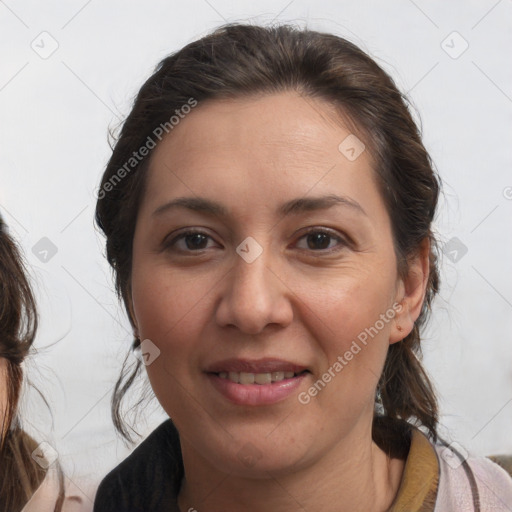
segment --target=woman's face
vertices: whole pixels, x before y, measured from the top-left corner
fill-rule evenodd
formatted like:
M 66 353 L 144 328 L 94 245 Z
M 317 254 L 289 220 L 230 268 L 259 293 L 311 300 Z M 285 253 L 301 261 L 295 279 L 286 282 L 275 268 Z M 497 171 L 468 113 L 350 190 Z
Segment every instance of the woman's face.
M 412 326 L 404 308 L 396 305 L 407 295 L 407 284 L 399 280 L 389 217 L 375 182 L 370 154 L 342 123 L 327 102 L 289 93 L 250 98 L 207 102 L 194 109 L 155 149 L 150 162 L 147 185 L 139 211 L 133 243 L 132 291 L 134 320 L 146 353 L 147 371 L 156 396 L 180 432 L 185 460 L 192 456 L 222 471 L 253 475 L 265 470 L 277 473 L 313 463 L 345 440 L 369 435 L 374 407 L 374 394 L 389 344 L 404 338 Z M 401 334 L 396 327 L 399 318 L 405 318 Z

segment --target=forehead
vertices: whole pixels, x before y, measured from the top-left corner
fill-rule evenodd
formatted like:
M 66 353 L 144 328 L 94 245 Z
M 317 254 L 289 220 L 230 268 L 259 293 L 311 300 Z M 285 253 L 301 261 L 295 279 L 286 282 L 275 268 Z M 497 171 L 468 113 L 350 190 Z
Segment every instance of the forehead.
M 261 204 L 269 203 L 274 197 L 282 201 L 284 191 L 291 196 L 303 196 L 315 187 L 317 193 L 330 193 L 336 189 L 344 193 L 374 195 L 378 193 L 374 182 L 373 162 L 369 153 L 333 105 L 324 100 L 302 96 L 295 92 L 221 100 L 210 100 L 200 104 L 180 121 L 155 149 L 151 157 L 145 201 L 157 202 L 165 199 L 169 194 L 226 195 L 258 199 Z M 354 155 L 345 153 L 347 140 L 355 148 L 357 158 L 348 158 Z
M 321 156 L 325 160 L 336 161 L 340 155 L 339 145 L 345 137 L 351 133 L 346 122 L 332 104 L 324 100 L 308 97 L 292 91 L 269 95 L 264 95 L 218 100 L 208 100 L 200 104 L 182 120 L 156 149 L 153 158 L 157 158 L 165 150 L 172 151 L 176 165 L 209 151 L 219 154 L 222 150 L 260 157 L 271 154 L 276 157 L 279 152 L 285 159 L 287 151 L 300 153 L 305 157 L 317 158 Z

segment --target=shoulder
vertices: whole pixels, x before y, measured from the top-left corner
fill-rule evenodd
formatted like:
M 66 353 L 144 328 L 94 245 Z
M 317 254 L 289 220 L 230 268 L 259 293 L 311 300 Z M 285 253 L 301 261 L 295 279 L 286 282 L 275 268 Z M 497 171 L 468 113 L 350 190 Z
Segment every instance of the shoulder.
M 183 474 L 183 470 L 178 433 L 172 422 L 168 420 L 155 429 L 132 453 L 103 479 L 97 491 L 94 507 L 94 512 L 102 512 L 106 511 L 127 512 L 167 510 L 172 511 L 176 508 L 176 498 Z
M 54 512 L 61 496 L 61 488 L 58 469 L 53 465 L 48 471 L 45 478 L 22 510 L 22 512 Z
M 440 474 L 438 493 L 435 510 L 486 510 L 507 511 L 512 503 L 512 477 L 499 465 L 484 457 L 469 456 L 461 446 L 456 443 L 450 445 L 436 444 L 435 447 L 439 462 Z

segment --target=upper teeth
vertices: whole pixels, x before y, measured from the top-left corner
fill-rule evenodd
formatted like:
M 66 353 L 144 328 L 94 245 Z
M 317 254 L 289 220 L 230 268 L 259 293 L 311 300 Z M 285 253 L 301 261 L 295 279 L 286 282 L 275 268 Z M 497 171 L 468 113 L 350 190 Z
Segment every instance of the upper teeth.
M 231 372 L 220 372 L 219 377 L 230 380 L 233 382 L 243 384 L 268 384 L 286 379 L 293 378 L 296 373 L 289 371 L 285 372 L 279 371 L 278 372 L 264 373 Z

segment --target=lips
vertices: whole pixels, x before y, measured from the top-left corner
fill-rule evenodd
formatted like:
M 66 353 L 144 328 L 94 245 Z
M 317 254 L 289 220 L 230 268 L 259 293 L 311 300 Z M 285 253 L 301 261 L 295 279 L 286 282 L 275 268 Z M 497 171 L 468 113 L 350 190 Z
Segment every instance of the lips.
M 246 360 L 238 359 L 230 359 L 215 363 L 207 367 L 205 371 L 209 381 L 217 391 L 231 402 L 240 405 L 250 406 L 269 405 L 282 401 L 294 394 L 309 371 L 306 367 L 287 361 L 275 359 Z

